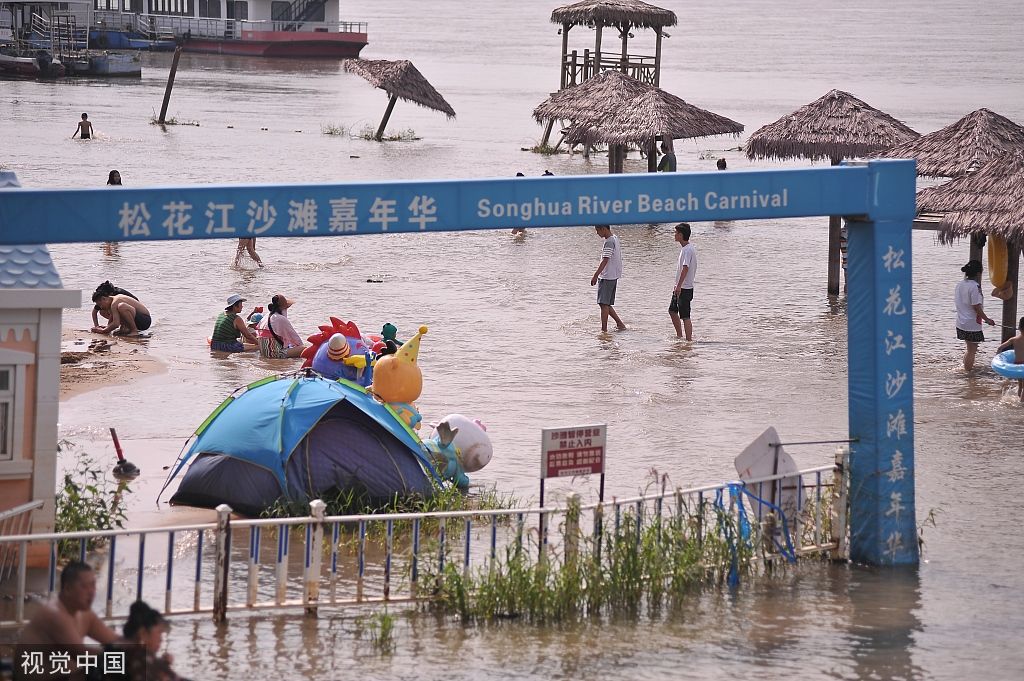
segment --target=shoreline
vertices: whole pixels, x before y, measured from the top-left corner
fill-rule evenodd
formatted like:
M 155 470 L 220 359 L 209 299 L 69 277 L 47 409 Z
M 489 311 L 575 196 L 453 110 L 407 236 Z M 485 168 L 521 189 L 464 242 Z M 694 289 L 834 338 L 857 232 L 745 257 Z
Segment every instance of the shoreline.
M 148 355 L 148 338 L 134 338 L 119 336 L 109 336 L 64 326 L 62 330 L 61 347 L 60 391 L 59 398 L 62 403 L 75 397 L 107 387 L 126 384 L 134 380 L 168 372 L 166 362 Z

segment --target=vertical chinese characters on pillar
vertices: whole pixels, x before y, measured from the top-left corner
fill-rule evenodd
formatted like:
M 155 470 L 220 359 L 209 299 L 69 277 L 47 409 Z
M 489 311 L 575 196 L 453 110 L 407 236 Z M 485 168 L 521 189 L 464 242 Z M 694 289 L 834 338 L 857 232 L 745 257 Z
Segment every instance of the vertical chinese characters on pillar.
M 888 291 L 882 306 L 883 323 L 878 329 L 885 332 L 880 341 L 885 355 L 879 369 L 880 374 L 884 373 L 884 380 L 881 384 L 883 392 L 884 429 L 879 444 L 881 460 L 889 462 L 889 469 L 880 471 L 880 495 L 887 501 L 880 504 L 883 508 L 884 528 L 881 538 L 883 555 L 894 562 L 908 549 L 908 544 L 914 540 L 907 532 L 905 526 L 908 515 L 907 494 L 912 495 L 912 487 L 908 486 L 907 472 L 900 446 L 909 447 L 912 452 L 912 389 L 909 384 L 912 358 L 904 338 L 909 336 L 910 328 L 909 300 L 905 300 L 903 282 L 909 275 L 904 249 L 890 243 L 881 258 L 884 285 L 882 291 Z

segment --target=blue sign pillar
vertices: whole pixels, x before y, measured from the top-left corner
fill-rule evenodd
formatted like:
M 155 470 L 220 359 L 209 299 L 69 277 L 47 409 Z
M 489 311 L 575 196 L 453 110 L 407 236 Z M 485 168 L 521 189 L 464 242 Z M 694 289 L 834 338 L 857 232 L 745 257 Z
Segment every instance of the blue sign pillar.
M 852 561 L 876 565 L 901 565 L 918 563 L 914 490 L 914 440 L 912 355 L 911 232 L 915 209 L 915 165 L 882 161 L 869 163 L 871 204 L 867 220 L 849 220 L 848 283 L 849 436 L 857 440 L 850 448 L 850 556 Z

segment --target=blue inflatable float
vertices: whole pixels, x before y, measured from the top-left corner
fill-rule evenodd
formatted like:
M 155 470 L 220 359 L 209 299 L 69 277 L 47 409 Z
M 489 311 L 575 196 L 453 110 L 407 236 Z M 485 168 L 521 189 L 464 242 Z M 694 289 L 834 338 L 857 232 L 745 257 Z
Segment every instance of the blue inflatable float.
M 1015 352 L 1011 349 L 998 354 L 992 359 L 991 365 L 993 370 L 998 374 L 1007 378 L 1024 380 L 1024 364 L 1015 363 Z

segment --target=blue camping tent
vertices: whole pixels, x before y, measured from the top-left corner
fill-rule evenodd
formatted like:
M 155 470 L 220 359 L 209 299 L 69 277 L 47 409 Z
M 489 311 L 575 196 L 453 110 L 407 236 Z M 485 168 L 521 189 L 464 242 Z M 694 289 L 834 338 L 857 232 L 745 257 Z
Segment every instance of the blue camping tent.
M 361 387 L 348 381 L 330 381 L 311 372 L 272 377 L 255 382 L 232 395 L 201 424 L 169 476 L 165 487 L 192 461 L 170 503 L 212 508 L 224 502 L 241 514 L 257 515 L 280 499 L 304 502 L 337 491 L 353 491 L 364 496 L 370 503 L 415 495 L 431 496 L 438 477 L 417 436 L 387 406 L 378 402 Z

